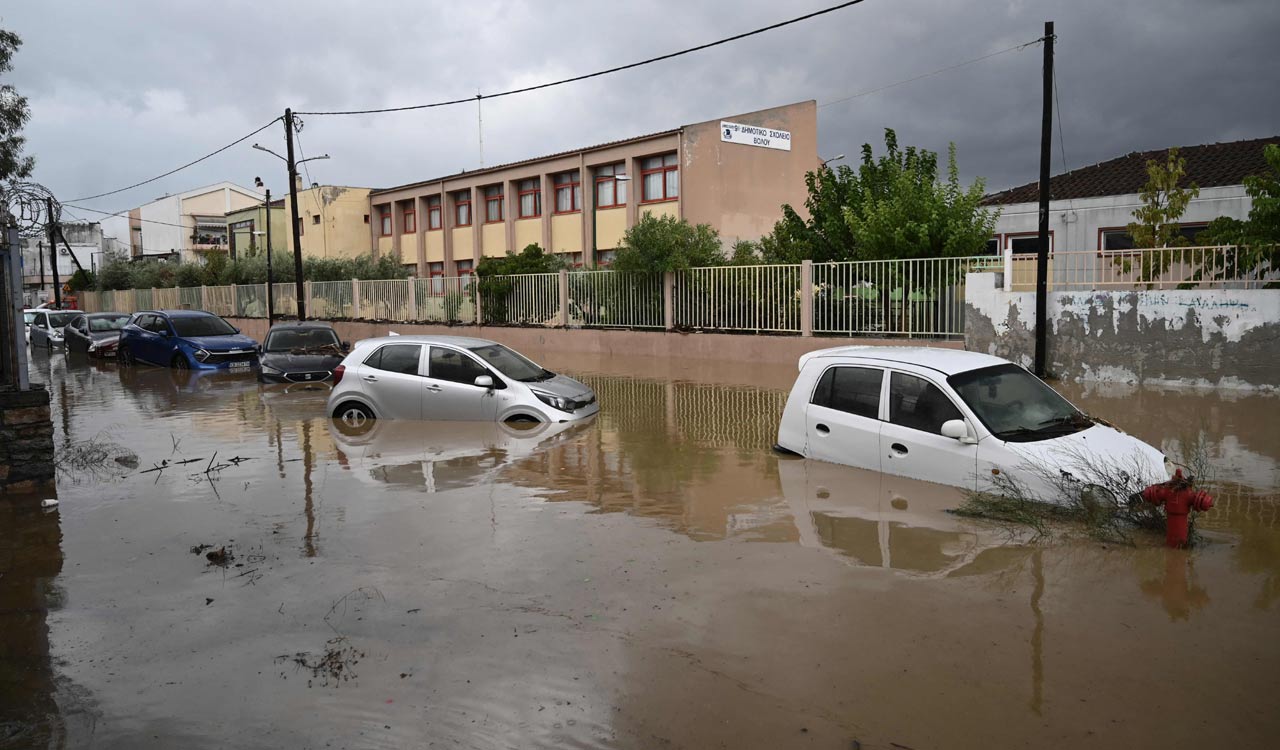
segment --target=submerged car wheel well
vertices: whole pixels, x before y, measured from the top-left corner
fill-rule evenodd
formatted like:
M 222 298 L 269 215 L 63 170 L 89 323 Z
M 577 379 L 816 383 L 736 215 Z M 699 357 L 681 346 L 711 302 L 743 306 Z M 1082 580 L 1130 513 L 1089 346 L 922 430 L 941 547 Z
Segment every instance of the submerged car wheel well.
M 503 422 L 507 424 L 520 424 L 541 423 L 543 420 L 533 415 L 525 413 L 516 413 L 503 418 Z
M 376 416 L 371 408 L 363 402 L 355 399 L 348 399 L 339 403 L 333 410 L 330 417 L 336 419 L 340 418 L 343 412 L 353 408 L 356 408 L 365 412 L 372 418 L 376 418 Z

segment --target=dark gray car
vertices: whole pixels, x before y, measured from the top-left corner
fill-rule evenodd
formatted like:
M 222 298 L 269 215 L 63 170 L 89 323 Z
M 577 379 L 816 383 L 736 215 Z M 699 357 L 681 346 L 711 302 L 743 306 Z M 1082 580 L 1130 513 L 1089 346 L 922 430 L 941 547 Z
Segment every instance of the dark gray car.
M 331 325 L 317 322 L 287 322 L 275 325 L 269 331 L 263 343 L 260 361 L 259 379 L 266 383 L 288 383 L 327 382 L 331 379 L 333 371 L 341 362 L 348 348 L 338 337 Z
M 81 315 L 70 322 L 64 329 L 65 348 L 69 352 L 85 353 L 90 356 L 115 357 L 117 352 L 121 329 L 129 322 L 130 314 L 118 312 L 101 312 Z

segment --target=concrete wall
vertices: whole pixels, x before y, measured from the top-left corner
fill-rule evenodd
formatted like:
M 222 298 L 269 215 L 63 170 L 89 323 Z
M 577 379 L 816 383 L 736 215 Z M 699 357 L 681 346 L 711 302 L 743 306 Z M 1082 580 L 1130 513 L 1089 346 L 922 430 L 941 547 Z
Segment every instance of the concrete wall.
M 1054 377 L 1070 380 L 1280 390 L 1280 289 L 1207 289 L 1199 290 L 1120 290 L 1050 293 L 1047 302 L 1050 331 L 1047 340 L 1047 370 Z M 1034 359 L 1035 295 L 1031 292 L 1004 292 L 998 274 L 969 274 L 966 280 L 965 337 L 967 349 L 1002 356 L 1029 367 Z
M 362 339 L 387 335 L 390 330 L 402 335 L 417 334 L 472 336 L 494 340 L 533 356 L 546 352 L 594 356 L 655 357 L 673 360 L 700 360 L 745 363 L 753 365 L 788 365 L 794 367 L 802 354 L 819 349 L 851 345 L 908 345 L 958 349 L 964 346 L 959 342 L 927 342 L 900 340 L 718 334 L 691 334 L 611 330 L 503 327 L 444 326 L 438 325 L 336 321 L 332 322 L 341 339 L 352 343 Z M 264 318 L 227 318 L 247 335 L 261 341 L 268 329 Z
M 298 213 L 303 229 L 301 243 L 303 256 L 322 258 L 349 258 L 368 253 L 370 248 L 370 224 L 365 222 L 365 215 L 370 214 L 369 199 L 370 188 L 337 186 L 322 186 L 298 191 Z M 401 249 L 407 260 L 413 258 L 416 252 L 414 245 L 410 244 Z M 290 217 L 290 197 L 287 192 L 284 196 L 284 217 Z M 291 231 L 288 235 L 287 252 L 294 251 Z M 393 231 L 401 231 L 402 225 L 397 221 Z M 417 216 L 418 221 L 425 220 L 425 216 Z M 320 224 L 315 223 L 315 217 L 320 217 Z M 388 246 L 392 238 L 387 236 Z
M 51 422 L 48 391 L 41 384 L 24 391 L 8 388 L 0 389 L 0 500 L 13 495 L 51 491 L 54 487 L 55 467 L 54 462 L 53 427 Z

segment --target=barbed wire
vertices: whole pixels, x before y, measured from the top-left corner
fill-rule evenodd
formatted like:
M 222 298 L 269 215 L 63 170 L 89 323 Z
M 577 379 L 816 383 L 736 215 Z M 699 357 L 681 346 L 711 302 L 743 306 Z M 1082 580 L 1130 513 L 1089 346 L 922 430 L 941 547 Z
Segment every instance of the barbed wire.
M 20 235 L 25 238 L 39 238 L 47 235 L 49 222 L 59 222 L 63 208 L 60 203 L 49 189 L 39 183 L 19 181 L 12 181 L 0 185 L 0 209 L 10 212 L 17 223 Z M 52 199 L 53 216 L 48 215 L 49 199 Z

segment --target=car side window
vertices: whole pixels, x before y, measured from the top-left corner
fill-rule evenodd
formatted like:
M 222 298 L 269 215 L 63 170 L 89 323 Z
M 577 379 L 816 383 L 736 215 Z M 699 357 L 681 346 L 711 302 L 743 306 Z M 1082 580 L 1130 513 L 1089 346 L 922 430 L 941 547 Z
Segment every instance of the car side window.
M 413 375 L 418 375 L 421 345 L 413 344 L 392 344 L 382 346 L 366 359 L 363 364 L 372 368 L 389 372 Z
M 961 413 L 944 393 L 937 387 L 923 378 L 899 372 L 893 372 L 890 383 L 889 400 L 889 421 L 894 424 L 939 435 L 943 422 L 963 418 Z
M 428 374 L 431 378 L 470 385 L 474 385 L 475 378 L 490 374 L 489 370 L 470 357 L 452 349 L 433 346 L 431 348 Z
M 878 419 L 883 371 L 875 368 L 845 366 L 828 368 L 821 377 L 811 400 L 813 404 L 872 419 Z
M 47 315 L 44 313 L 38 313 L 35 317 L 34 321 L 34 325 L 38 327 L 42 328 L 46 327 L 46 322 Z
M 155 333 L 163 335 L 168 332 L 168 325 L 165 319 L 160 316 L 154 315 L 150 317 L 147 329 Z

